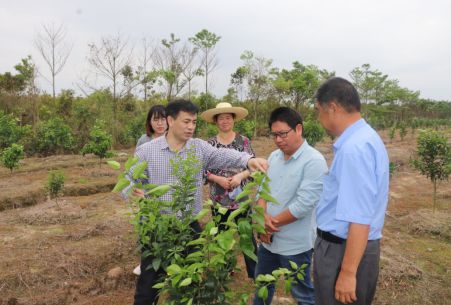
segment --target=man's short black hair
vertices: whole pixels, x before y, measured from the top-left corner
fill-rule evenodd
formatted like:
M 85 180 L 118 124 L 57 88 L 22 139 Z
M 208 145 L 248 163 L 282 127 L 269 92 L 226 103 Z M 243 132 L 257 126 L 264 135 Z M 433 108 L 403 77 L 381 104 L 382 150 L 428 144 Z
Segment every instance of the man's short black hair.
M 339 77 L 333 77 L 323 83 L 317 91 L 316 95 L 316 99 L 321 106 L 328 104 L 333 101 L 334 101 L 343 107 L 348 113 L 355 112 L 360 112 L 361 104 L 359 96 L 357 91 L 351 82 Z
M 298 124 L 303 124 L 303 121 L 301 115 L 296 111 L 288 107 L 280 107 L 275 109 L 271 112 L 268 124 L 269 124 L 269 129 L 271 129 L 273 123 L 277 121 L 284 122 L 293 129 L 295 129 Z
M 187 100 L 179 99 L 181 100 L 176 100 L 169 103 L 166 107 L 166 115 L 176 119 L 181 111 L 186 112 L 192 114 L 197 114 L 199 110 L 198 106 L 196 105 L 192 102 L 188 100 Z

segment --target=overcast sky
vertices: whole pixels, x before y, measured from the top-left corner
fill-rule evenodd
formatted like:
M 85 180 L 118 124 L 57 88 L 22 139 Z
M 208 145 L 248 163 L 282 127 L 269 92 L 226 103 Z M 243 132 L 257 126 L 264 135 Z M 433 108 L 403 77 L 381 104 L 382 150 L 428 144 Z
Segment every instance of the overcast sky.
M 222 37 L 217 46 L 219 65 L 213 76 L 214 85 L 213 92 L 218 96 L 224 95 L 229 84 L 231 74 L 241 63 L 239 56 L 245 50 L 251 50 L 257 55 L 272 59 L 275 67 L 289 68 L 292 62 L 297 60 L 304 64 L 313 64 L 349 79 L 349 73 L 352 69 L 365 63 L 400 81 L 401 86 L 421 91 L 421 96 L 426 98 L 451 100 L 451 1 L 447 0 L 345 0 L 183 0 L 53 0 L 0 0 L 0 73 L 13 70 L 15 65 L 30 53 L 35 59 L 41 72 L 48 73 L 33 44 L 34 37 L 42 24 L 63 23 L 67 29 L 67 36 L 74 46 L 65 68 L 57 77 L 57 92 L 62 88 L 75 88 L 75 82 L 87 72 L 88 42 L 98 42 L 102 36 L 113 35 L 120 32 L 134 44 L 135 50 L 139 50 L 139 43 L 142 38 L 152 39 L 157 42 L 173 33 L 184 40 L 205 28 Z M 45 90 L 50 91 L 50 84 L 42 77 L 38 84 Z M 196 89 L 202 90 L 201 84 Z

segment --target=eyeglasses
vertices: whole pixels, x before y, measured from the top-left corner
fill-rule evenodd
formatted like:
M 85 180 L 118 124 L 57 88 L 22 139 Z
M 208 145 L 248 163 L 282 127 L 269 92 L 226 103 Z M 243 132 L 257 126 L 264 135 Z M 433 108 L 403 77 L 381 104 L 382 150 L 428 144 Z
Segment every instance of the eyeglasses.
M 272 132 L 269 133 L 269 137 L 272 139 L 274 139 L 278 137 L 282 138 L 286 138 L 289 132 L 293 130 L 291 127 L 288 131 Z

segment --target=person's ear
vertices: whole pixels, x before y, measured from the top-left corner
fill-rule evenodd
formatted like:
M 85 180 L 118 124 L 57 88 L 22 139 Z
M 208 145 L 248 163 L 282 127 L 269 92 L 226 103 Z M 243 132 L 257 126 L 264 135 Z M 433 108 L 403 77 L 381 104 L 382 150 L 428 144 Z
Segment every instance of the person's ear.
M 303 127 L 303 125 L 301 124 L 296 125 L 296 129 L 295 127 L 296 133 L 297 133 L 302 135 Z
M 171 116 L 167 116 L 167 123 L 168 127 L 172 126 L 174 123 L 174 118 Z

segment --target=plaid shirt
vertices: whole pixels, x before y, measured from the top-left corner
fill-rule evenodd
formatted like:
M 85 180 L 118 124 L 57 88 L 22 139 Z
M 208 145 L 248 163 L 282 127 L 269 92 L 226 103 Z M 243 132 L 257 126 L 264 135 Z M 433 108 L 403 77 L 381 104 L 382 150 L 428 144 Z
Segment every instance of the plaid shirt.
M 252 156 L 247 153 L 225 148 L 216 148 L 212 146 L 205 141 L 200 139 L 189 139 L 184 147 L 178 152 L 171 151 L 164 135 L 137 147 L 135 154 L 141 161 L 145 161 L 148 165 L 145 174 L 148 178 L 143 184 L 147 183 L 160 185 L 165 184 L 173 184 L 177 182 L 176 177 L 172 175 L 172 168 L 169 161 L 179 154 L 185 159 L 189 150 L 193 149 L 196 157 L 200 162 L 202 168 L 196 176 L 196 182 L 195 205 L 192 213 L 197 214 L 202 208 L 202 173 L 207 170 L 215 168 L 242 167 L 246 167 L 249 160 Z M 169 192 L 161 197 L 162 200 L 168 201 L 172 200 L 172 192 Z M 124 197 L 131 186 L 123 191 Z

